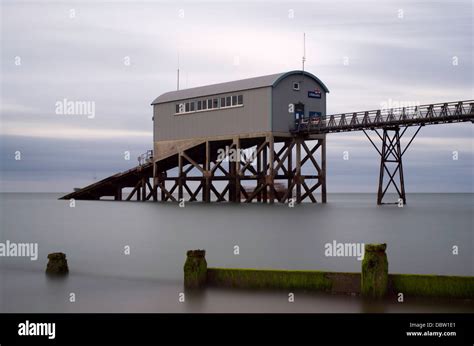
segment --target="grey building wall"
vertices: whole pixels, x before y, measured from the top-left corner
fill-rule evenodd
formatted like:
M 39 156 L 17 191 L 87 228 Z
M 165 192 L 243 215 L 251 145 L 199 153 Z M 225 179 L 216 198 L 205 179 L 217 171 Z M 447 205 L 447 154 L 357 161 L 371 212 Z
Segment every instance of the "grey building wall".
M 305 75 L 299 74 L 294 74 L 286 77 L 279 82 L 272 90 L 272 131 L 277 132 L 287 132 L 294 126 L 294 113 L 289 113 L 288 108 L 290 103 L 294 104 L 300 102 L 305 105 L 305 115 L 308 116 L 310 111 L 321 112 L 322 116 L 326 116 L 326 93 L 323 87 L 313 79 Z M 308 97 L 308 92 L 313 90 L 317 87 L 321 92 L 321 97 L 320 99 Z M 300 90 L 298 91 L 293 90 L 292 82 L 300 82 Z
M 153 105 L 154 123 L 154 141 L 185 139 L 201 137 L 210 137 L 224 135 L 235 135 L 243 133 L 251 133 L 271 131 L 271 87 L 265 87 L 256 89 L 246 90 L 229 93 L 214 95 L 192 99 L 193 101 L 203 100 L 212 96 L 224 97 L 234 95 L 243 95 L 243 106 L 229 109 L 221 109 L 191 113 L 187 114 L 175 115 L 175 105 L 181 102 L 185 102 L 188 100 L 183 100 Z

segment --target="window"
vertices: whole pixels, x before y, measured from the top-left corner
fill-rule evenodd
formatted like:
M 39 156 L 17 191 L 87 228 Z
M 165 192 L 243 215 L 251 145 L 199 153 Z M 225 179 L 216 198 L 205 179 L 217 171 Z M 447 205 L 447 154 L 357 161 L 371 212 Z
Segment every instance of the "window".
M 299 91 L 300 89 L 300 83 L 298 82 L 293 82 L 293 90 Z
M 192 112 L 210 110 L 221 108 L 233 107 L 243 105 L 243 95 L 232 95 L 219 98 L 211 98 L 203 100 L 199 100 L 191 101 L 175 104 L 175 114 L 189 113 Z

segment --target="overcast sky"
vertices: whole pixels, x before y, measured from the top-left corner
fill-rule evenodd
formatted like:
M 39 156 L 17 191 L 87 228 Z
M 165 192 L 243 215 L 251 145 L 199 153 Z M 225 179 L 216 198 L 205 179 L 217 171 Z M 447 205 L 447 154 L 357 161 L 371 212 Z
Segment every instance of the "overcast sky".
M 292 70 L 301 68 L 303 32 L 306 33 L 306 69 L 321 79 L 330 89 L 327 102 L 328 113 L 347 112 L 380 108 L 382 104 L 402 102 L 418 104 L 473 99 L 473 2 L 468 1 L 362 1 L 307 1 L 303 2 L 263 1 L 254 2 L 228 1 L 220 3 L 212 1 L 174 2 L 159 1 L 141 2 L 107 1 L 68 2 L 58 1 L 1 1 L 1 122 L 0 126 L 1 176 L 0 191 L 69 191 L 135 165 L 137 155 L 152 148 L 152 100 L 162 93 L 175 89 L 178 58 L 181 71 L 181 87 L 185 88 Z M 467 123 L 424 127 L 404 158 L 405 179 L 408 192 L 473 192 L 473 125 Z M 328 192 L 375 192 L 378 178 L 378 155 L 362 133 L 328 135 Z M 56 102 L 64 100 L 95 102 L 95 116 L 56 114 Z M 124 151 L 131 151 L 131 161 L 124 160 Z M 343 151 L 349 151 L 349 160 L 343 160 Z M 453 160 L 453 151 L 459 151 L 459 160 Z M 14 160 L 18 150 L 22 160 Z

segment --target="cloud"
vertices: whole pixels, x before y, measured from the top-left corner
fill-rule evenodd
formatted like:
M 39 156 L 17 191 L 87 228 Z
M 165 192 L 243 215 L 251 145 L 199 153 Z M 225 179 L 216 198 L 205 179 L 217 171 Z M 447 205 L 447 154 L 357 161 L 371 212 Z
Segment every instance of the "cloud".
M 3 132 L 4 135 L 11 136 L 15 136 L 35 138 L 44 138 L 68 140 L 89 140 L 98 139 L 102 140 L 117 139 L 125 139 L 129 140 L 135 137 L 143 139 L 147 141 L 152 141 L 152 131 L 138 131 L 119 129 L 106 129 L 82 128 L 75 126 L 66 126 L 55 124 L 44 124 L 35 126 L 35 128 L 30 128 L 24 123 L 10 123 L 8 127 Z

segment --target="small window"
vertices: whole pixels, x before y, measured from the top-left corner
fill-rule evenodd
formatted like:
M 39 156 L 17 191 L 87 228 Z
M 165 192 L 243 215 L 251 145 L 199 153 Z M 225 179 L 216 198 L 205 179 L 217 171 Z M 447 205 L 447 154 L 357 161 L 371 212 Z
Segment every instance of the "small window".
M 239 105 L 243 105 L 243 95 L 238 95 L 238 99 L 237 104 Z
M 213 108 L 212 105 L 212 99 L 208 99 L 207 102 L 208 109 L 212 109 Z
M 300 89 L 300 83 L 298 82 L 293 82 L 293 90 L 299 91 Z
M 191 108 L 190 106 L 190 110 L 191 112 L 195 111 L 195 102 L 193 101 L 194 102 L 190 102 Z
M 189 112 L 190 110 L 190 102 L 186 102 L 185 107 L 185 112 Z
M 226 107 L 230 107 L 231 105 L 231 97 L 229 96 L 227 97 L 226 98 Z
M 219 100 L 216 98 L 211 101 L 213 101 L 212 108 L 214 108 L 214 109 L 219 107 Z
M 207 109 L 207 102 L 208 101 L 204 100 L 202 102 L 202 109 L 205 110 Z
M 221 98 L 220 101 L 221 99 L 220 104 L 221 109 L 223 107 L 225 107 L 225 98 Z
M 175 113 L 180 113 L 180 104 L 176 104 L 175 107 L 176 105 L 176 109 Z
M 237 96 L 232 96 L 232 104 L 233 106 L 237 105 Z
M 202 102 L 201 101 L 197 101 L 197 109 L 198 111 L 202 109 Z

